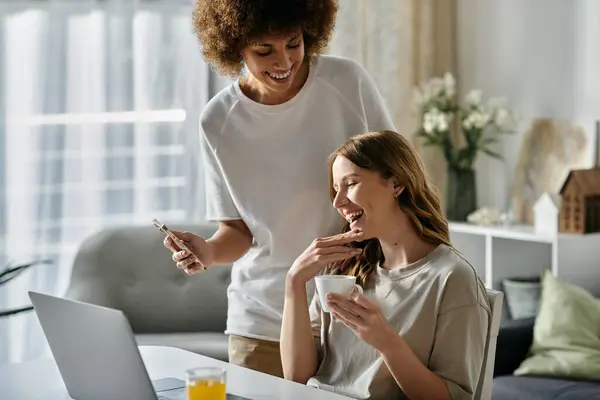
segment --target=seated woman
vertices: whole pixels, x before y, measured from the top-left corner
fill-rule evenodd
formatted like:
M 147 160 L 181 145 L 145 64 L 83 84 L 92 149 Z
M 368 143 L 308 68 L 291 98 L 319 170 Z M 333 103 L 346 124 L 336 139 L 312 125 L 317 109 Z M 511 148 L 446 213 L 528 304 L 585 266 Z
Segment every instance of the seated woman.
M 316 239 L 294 263 L 287 276 L 281 342 L 283 370 L 285 378 L 360 399 L 473 399 L 482 372 L 487 333 L 491 315 L 485 288 L 473 268 L 451 245 L 447 223 L 441 211 L 439 198 L 427 178 L 420 157 L 404 137 L 390 130 L 359 135 L 347 141 L 330 156 L 330 180 L 333 205 L 345 220 L 344 234 L 332 237 Z M 354 292 L 351 298 L 333 294 L 327 296 L 331 314 L 322 312 L 318 296 L 308 305 L 306 283 L 327 267 L 355 276 L 365 295 Z

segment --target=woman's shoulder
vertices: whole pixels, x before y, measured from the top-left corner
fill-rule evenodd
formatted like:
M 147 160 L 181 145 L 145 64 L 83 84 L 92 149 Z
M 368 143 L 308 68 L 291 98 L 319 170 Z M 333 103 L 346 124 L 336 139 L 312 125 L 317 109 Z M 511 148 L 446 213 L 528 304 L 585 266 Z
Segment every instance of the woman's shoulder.
M 213 132 L 220 131 L 234 109 L 239 100 L 235 93 L 233 85 L 236 83 L 232 83 L 222 89 L 209 100 L 200 112 L 200 126 L 206 134 Z
M 345 81 L 351 80 L 360 81 L 369 76 L 368 73 L 364 67 L 359 63 L 352 59 L 340 56 L 327 54 L 329 55 L 320 55 L 316 56 L 316 60 L 318 67 L 318 74 L 320 78 L 330 81 L 337 81 L 340 77 Z
M 439 312 L 443 312 L 455 308 L 478 304 L 488 308 L 486 291 L 485 287 L 474 266 L 457 250 L 449 246 L 445 246 L 444 250 L 435 261 L 434 269 L 438 276 L 438 281 L 442 288 L 442 306 Z
M 477 274 L 475 268 L 460 252 L 460 251 L 452 247 L 442 244 L 438 257 L 434 261 L 434 263 L 438 264 L 436 269 L 440 272 L 439 273 L 448 277 L 455 277 L 461 279 L 475 279 Z
M 364 68 L 356 61 L 352 59 L 345 57 L 337 55 L 329 54 L 323 54 L 315 56 L 315 57 L 319 64 L 324 68 L 339 68 L 351 70 L 360 69 Z

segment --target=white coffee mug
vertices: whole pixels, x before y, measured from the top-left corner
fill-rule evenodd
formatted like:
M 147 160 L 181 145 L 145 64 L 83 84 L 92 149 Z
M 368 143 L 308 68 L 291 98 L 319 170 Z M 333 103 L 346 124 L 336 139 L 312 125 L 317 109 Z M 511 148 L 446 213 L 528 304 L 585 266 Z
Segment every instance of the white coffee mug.
M 356 285 L 356 276 L 338 275 L 320 275 L 315 277 L 316 288 L 321 305 L 322 310 L 330 313 L 331 311 L 327 305 L 327 293 L 337 293 L 349 297 L 355 287 L 362 295 L 363 291 L 362 286 Z

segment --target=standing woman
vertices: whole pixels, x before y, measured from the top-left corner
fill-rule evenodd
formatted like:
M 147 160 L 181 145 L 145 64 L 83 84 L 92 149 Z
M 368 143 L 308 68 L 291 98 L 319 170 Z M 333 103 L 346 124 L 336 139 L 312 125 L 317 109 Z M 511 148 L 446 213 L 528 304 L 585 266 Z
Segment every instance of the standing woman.
M 233 263 L 232 278 L 228 291 L 228 315 L 226 333 L 229 337 L 229 362 L 277 376 L 283 376 L 279 348 L 285 289 L 285 279 L 290 266 L 315 237 L 329 235 L 339 230 L 339 221 L 328 200 L 327 156 L 350 136 L 368 131 L 394 128 L 374 82 L 359 64 L 344 58 L 322 55 L 332 35 L 338 6 L 337 0 L 196 0 L 193 21 L 205 60 L 220 73 L 235 78 L 233 83 L 214 96 L 204 109 L 200 118 L 200 131 L 206 175 L 207 220 L 218 222 L 218 231 L 210 238 L 202 238 L 191 233 L 177 233 L 188 245 L 193 255 L 178 250 L 168 238 L 164 244 L 172 250 L 177 267 L 191 274 L 215 265 Z M 308 295 L 312 297 L 314 284 L 308 282 Z M 353 252 L 345 246 L 341 251 Z

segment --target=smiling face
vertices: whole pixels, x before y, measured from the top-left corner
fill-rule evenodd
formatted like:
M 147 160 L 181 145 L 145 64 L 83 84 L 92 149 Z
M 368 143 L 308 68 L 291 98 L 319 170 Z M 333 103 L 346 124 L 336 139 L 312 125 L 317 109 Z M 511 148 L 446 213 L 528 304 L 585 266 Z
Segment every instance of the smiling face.
M 242 50 L 242 57 L 248 70 L 259 85 L 263 86 L 261 91 L 272 92 L 280 96 L 283 96 L 297 87 L 298 79 L 302 79 L 301 70 L 305 56 L 304 47 L 303 34 L 299 31 L 294 33 L 282 36 L 265 36 L 257 38 L 249 45 Z
M 403 188 L 396 185 L 393 178 L 384 179 L 379 172 L 360 168 L 346 158 L 338 155 L 332 165 L 332 185 L 336 193 L 333 204 L 342 217 L 348 221 L 352 230 L 359 230 L 365 232 L 365 239 L 376 238 L 387 231 L 391 222 L 395 220 L 392 216 L 401 211 L 396 197 L 400 194 Z

